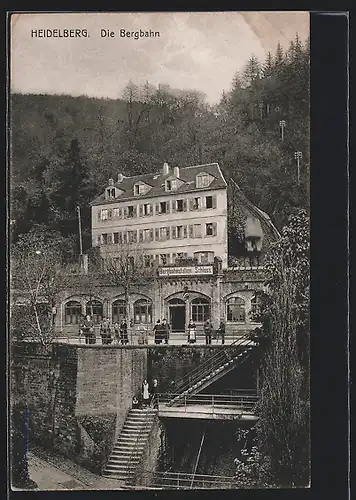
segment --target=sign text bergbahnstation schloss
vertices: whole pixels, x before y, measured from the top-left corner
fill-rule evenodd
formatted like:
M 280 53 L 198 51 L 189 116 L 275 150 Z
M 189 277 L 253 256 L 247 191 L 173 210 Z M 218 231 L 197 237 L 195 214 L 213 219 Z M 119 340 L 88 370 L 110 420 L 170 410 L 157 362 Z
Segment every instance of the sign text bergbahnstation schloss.
M 181 267 L 165 267 L 159 268 L 159 276 L 178 276 L 199 275 L 213 275 L 213 266 L 193 266 L 185 267 Z

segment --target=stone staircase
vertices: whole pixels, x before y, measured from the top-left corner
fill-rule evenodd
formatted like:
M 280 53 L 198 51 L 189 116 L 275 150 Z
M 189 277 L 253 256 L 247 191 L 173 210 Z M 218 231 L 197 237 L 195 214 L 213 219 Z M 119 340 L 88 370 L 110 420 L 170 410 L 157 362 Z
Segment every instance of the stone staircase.
M 124 481 L 130 480 L 142 456 L 146 446 L 149 434 L 157 414 L 157 410 L 152 408 L 146 408 L 144 409 L 131 409 L 128 414 L 121 432 L 103 472 L 103 476 Z

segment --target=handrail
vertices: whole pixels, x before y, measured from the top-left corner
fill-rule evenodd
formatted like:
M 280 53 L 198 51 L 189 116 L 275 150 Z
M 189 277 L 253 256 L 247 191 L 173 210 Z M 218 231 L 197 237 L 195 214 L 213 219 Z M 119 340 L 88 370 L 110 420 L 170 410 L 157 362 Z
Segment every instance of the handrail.
M 231 403 L 239 401 L 254 401 L 258 399 L 257 393 L 251 394 L 243 394 L 228 395 L 220 394 L 195 394 L 189 398 L 189 403 L 191 404 L 194 402 L 207 402 L 212 401 L 216 403 Z M 170 401 L 172 397 L 182 395 L 179 393 L 175 394 L 169 393 L 158 393 L 157 396 L 158 403 L 162 402 L 162 403 Z
M 151 408 L 152 402 L 154 407 L 155 395 L 154 393 L 151 400 L 151 403 L 146 409 L 144 422 L 144 424 L 141 428 L 139 433 L 136 438 L 134 448 L 131 454 L 126 468 L 127 474 L 126 473 L 127 478 L 125 482 L 127 482 L 133 478 L 130 477 L 132 472 L 133 464 L 133 460 L 138 454 L 138 449 L 141 442 L 141 439 L 143 435 L 146 431 L 148 427 L 148 418 L 149 412 L 152 408 L 152 406 Z M 133 473 L 132 476 L 133 477 Z
M 194 480 L 200 457 L 202 448 L 204 442 L 205 436 L 205 432 L 204 430 L 202 437 L 200 445 L 198 452 L 198 453 L 195 465 L 193 475 L 190 486 L 190 488 L 191 490 L 194 482 Z
M 175 391 L 181 394 L 205 377 L 209 375 L 213 371 L 221 366 L 222 361 L 228 360 L 231 361 L 238 351 L 243 351 L 247 347 L 252 347 L 255 345 L 247 334 L 240 339 L 232 344 L 238 349 L 233 349 L 233 355 L 231 355 L 231 345 L 213 356 L 183 377 L 175 387 Z
M 151 479 L 150 488 L 171 489 L 191 489 L 192 480 L 195 484 L 195 488 L 207 489 L 211 489 L 219 483 L 229 487 L 232 487 L 236 485 L 236 477 L 232 476 L 223 476 L 187 473 L 183 472 L 159 472 L 145 470 L 141 471 L 143 475 L 148 475 Z
M 250 338 L 250 333 L 247 333 L 236 340 L 224 348 L 220 349 L 217 353 L 213 355 L 194 369 L 181 378 L 175 385 L 175 390 L 180 389 L 180 387 L 185 385 L 187 378 L 189 381 L 199 373 L 207 367 L 211 368 L 211 364 L 218 359 L 222 358 L 221 359 L 229 353 L 231 353 L 231 348 L 237 348 L 242 347 L 246 345 L 246 341 L 252 344 L 253 341 Z

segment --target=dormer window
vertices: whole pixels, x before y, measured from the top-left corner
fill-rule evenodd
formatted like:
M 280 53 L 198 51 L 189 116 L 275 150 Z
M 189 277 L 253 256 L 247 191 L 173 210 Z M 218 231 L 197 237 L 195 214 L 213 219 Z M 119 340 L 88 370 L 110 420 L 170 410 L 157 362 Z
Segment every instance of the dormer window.
M 106 189 L 106 198 L 109 199 L 114 199 L 116 196 L 116 192 L 115 188 L 111 188 L 111 187 Z
M 177 188 L 177 180 L 175 179 L 168 179 L 170 180 L 166 180 L 165 187 L 166 191 L 170 191 L 178 189 Z
M 201 173 L 196 176 L 196 187 L 199 188 L 203 188 L 208 187 L 211 183 L 213 179 L 214 178 L 210 175 L 206 173 Z
M 135 184 L 134 184 L 133 188 L 134 196 L 137 196 L 145 194 L 151 189 L 151 186 L 141 181 L 140 181 Z

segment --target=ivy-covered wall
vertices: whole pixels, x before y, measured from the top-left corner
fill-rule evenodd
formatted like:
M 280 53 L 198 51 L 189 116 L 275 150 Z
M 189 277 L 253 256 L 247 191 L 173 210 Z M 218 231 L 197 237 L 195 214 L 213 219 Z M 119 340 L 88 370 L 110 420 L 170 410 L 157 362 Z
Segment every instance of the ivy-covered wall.
M 120 432 L 131 404 L 133 395 L 138 393 L 143 380 L 147 375 L 147 349 L 99 346 L 81 347 L 62 344 L 53 344 L 45 348 L 39 344 L 22 342 L 14 345 L 11 360 L 11 405 L 16 408 L 12 420 L 14 428 L 28 428 L 29 442 L 35 442 L 46 448 L 52 448 L 94 471 L 100 472 L 107 459 Z M 26 432 L 20 432 L 25 440 Z M 23 422 L 25 414 L 27 422 Z

